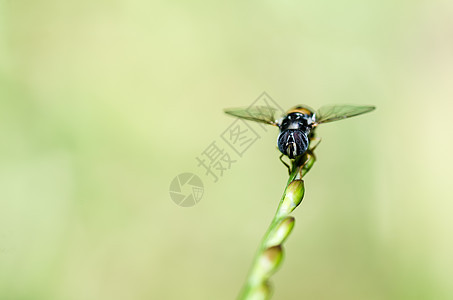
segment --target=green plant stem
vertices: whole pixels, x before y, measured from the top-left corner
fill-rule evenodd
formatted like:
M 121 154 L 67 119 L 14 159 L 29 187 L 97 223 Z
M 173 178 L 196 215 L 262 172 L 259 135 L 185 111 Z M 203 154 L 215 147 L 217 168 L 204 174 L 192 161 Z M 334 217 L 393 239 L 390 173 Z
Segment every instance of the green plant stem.
M 275 272 L 281 263 L 283 255 L 282 245 L 290 233 L 294 225 L 294 218 L 288 215 L 301 203 L 304 192 L 304 187 L 302 178 L 311 168 L 315 161 L 315 157 L 311 150 L 304 155 L 292 161 L 292 165 L 287 183 L 282 197 L 280 201 L 275 214 L 260 244 L 245 283 L 238 298 L 242 300 L 249 299 L 269 299 L 271 294 L 271 289 L 268 280 L 271 275 Z

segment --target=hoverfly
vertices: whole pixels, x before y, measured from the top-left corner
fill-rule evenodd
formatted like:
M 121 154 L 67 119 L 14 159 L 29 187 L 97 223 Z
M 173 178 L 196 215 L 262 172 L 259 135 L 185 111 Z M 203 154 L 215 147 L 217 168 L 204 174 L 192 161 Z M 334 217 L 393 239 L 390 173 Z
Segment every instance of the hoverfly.
M 314 129 L 320 124 L 331 122 L 363 114 L 375 110 L 374 106 L 335 105 L 325 106 L 315 111 L 307 106 L 299 105 L 286 112 L 280 119 L 276 119 L 275 116 L 277 110 L 273 108 L 264 106 L 257 106 L 246 108 L 239 108 L 225 109 L 224 112 L 228 114 L 239 118 L 267 124 L 279 127 L 280 131 L 277 141 L 278 148 L 282 154 L 280 160 L 284 154 L 292 160 L 306 153 L 309 148 L 309 144 L 314 138 Z

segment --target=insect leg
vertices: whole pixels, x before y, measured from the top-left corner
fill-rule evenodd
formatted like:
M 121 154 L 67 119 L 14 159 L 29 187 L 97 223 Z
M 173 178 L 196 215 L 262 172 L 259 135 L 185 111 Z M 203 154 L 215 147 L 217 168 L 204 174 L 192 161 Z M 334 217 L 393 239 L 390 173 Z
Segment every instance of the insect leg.
M 280 160 L 288 169 L 289 174 L 291 174 L 291 168 L 284 160 L 283 162 L 282 156 L 283 158 L 284 154 L 280 154 L 282 155 L 279 157 Z
M 310 144 L 309 151 L 314 151 L 321 141 L 321 138 L 317 137 L 315 137 L 310 139 Z
M 311 148 L 309 151 L 308 149 L 304 156 L 305 157 L 305 161 L 302 164 L 299 169 L 299 174 L 301 179 L 309 170 L 310 170 L 316 160 L 316 157 Z M 315 147 L 317 146 L 316 144 Z

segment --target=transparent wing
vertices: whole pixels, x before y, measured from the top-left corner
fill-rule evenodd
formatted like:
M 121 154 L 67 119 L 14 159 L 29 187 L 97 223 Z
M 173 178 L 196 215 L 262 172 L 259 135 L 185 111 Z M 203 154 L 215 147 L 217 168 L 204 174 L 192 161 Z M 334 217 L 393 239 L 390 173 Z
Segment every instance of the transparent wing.
M 224 109 L 224 113 L 240 118 L 257 122 L 278 126 L 275 119 L 275 115 L 277 110 L 273 108 L 264 106 L 253 106 L 255 107 L 242 108 L 238 108 Z
M 330 122 L 351 117 L 366 113 L 371 111 L 376 108 L 373 106 L 365 106 L 343 105 L 332 105 L 328 106 L 324 106 L 319 109 L 316 113 L 316 123 L 318 124 Z

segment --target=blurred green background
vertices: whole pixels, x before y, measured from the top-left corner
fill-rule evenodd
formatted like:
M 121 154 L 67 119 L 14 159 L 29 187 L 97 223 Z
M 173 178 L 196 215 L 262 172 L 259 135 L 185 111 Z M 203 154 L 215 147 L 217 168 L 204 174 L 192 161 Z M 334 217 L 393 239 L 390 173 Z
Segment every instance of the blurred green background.
M 284 266 L 273 276 L 274 299 L 453 299 L 453 222 L 452 214 L 453 142 L 453 2 L 445 0 L 427 1 L 191 1 L 9 1 L 0 2 L 0 299 L 234 299 L 243 283 L 254 253 L 278 203 L 287 178 L 287 170 L 279 161 L 276 146 L 277 129 L 271 128 L 214 184 L 194 160 L 234 121 L 222 113 L 223 107 L 248 106 L 265 90 L 284 109 L 303 103 L 316 108 L 326 104 L 348 103 L 377 105 L 376 112 L 320 127 L 317 134 L 323 139 L 317 150 L 318 161 L 305 179 L 306 195 L 302 205 L 295 212 L 296 226 L 286 245 Z M 196 172 L 204 182 L 205 192 L 202 201 L 190 209 L 177 206 L 169 197 L 170 180 L 182 172 Z

